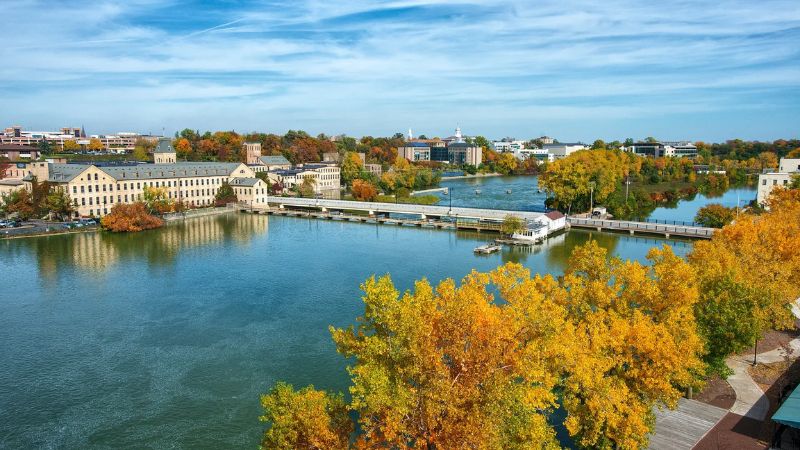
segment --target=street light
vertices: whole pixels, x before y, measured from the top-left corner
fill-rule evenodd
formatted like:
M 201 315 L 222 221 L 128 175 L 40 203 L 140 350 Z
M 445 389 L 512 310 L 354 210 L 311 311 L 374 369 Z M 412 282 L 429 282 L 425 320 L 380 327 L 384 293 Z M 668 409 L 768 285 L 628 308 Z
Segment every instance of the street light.
M 593 209 L 593 191 L 596 185 L 597 184 L 593 181 L 591 181 L 589 182 L 590 194 L 590 215 Z
M 449 187 L 447 189 L 449 200 L 449 210 L 448 215 L 451 216 L 452 214 L 452 189 L 453 188 Z

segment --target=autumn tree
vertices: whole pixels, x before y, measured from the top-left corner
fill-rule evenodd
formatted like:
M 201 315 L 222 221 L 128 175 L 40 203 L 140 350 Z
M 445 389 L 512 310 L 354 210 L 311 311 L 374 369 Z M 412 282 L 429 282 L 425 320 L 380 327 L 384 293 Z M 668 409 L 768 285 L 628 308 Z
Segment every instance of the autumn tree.
M 697 213 L 694 221 L 702 226 L 716 228 L 721 228 L 733 221 L 736 217 L 736 209 L 725 207 L 720 204 L 714 204 L 712 203 L 700 208 Z
M 367 181 L 359 179 L 355 179 L 353 183 L 351 190 L 354 198 L 359 201 L 373 201 L 377 196 L 377 190 L 375 186 L 371 183 Z
M 147 209 L 144 203 L 140 202 L 130 204 L 118 203 L 113 206 L 111 212 L 101 219 L 101 224 L 104 229 L 114 232 L 136 232 L 160 227 L 164 225 L 163 220 L 148 213 Z
M 499 155 L 495 163 L 495 170 L 499 173 L 505 175 L 512 173 L 516 169 L 518 165 L 518 161 L 515 156 L 511 153 L 504 153 Z
M 330 450 L 347 449 L 349 442 L 349 437 L 353 430 L 353 425 L 348 415 L 347 407 L 341 395 L 332 395 L 315 389 L 311 385 L 296 392 L 290 384 L 278 383 L 269 393 L 261 396 L 261 404 L 264 409 L 264 415 L 258 418 L 262 421 L 269 423 L 269 427 L 264 433 L 261 445 L 261 449 L 278 450 L 311 449 Z
M 73 139 L 69 139 L 64 141 L 63 142 L 63 150 L 67 152 L 73 152 L 81 150 L 81 146 L 74 140 Z
M 176 158 L 181 159 L 187 160 L 191 159 L 192 151 L 193 151 L 191 143 L 188 138 L 179 138 L 174 140 L 172 144 L 176 152 Z
M 91 138 L 88 145 L 87 149 L 94 151 L 101 151 L 105 148 L 101 140 L 97 138 Z
M 712 371 L 726 373 L 725 358 L 754 344 L 769 329 L 787 329 L 793 327 L 794 321 L 789 307 L 800 295 L 800 225 L 800 191 L 777 188 L 768 200 L 769 211 L 760 215 L 741 214 L 738 219 L 715 233 L 711 240 L 696 243 L 688 258 L 697 274 L 700 284 L 701 299 L 697 312 L 698 321 L 708 352 L 706 360 Z
M 2 195 L 2 211 L 4 215 L 17 215 L 20 219 L 25 220 L 33 217 L 35 211 L 33 205 L 30 192 L 25 189 L 17 189 L 9 193 Z
M 167 189 L 164 187 L 145 187 L 143 193 L 143 201 L 149 213 L 152 214 L 162 215 L 173 210 L 173 203 L 168 196 Z
M 224 206 L 230 203 L 234 203 L 238 202 L 238 198 L 236 194 L 233 189 L 227 181 L 223 181 L 215 196 L 215 206 Z
M 559 289 L 551 294 L 559 297 L 569 311 L 569 320 L 575 328 L 575 358 L 564 367 L 563 406 L 567 412 L 566 427 L 582 446 L 593 448 L 645 448 L 654 422 L 653 407 L 663 405 L 674 408 L 684 389 L 694 384 L 703 368 L 701 358 L 704 346 L 696 330 L 693 309 L 698 300 L 698 291 L 692 269 L 687 262 L 674 254 L 668 246 L 652 249 L 647 256 L 650 266 L 608 257 L 607 251 L 592 241 L 574 250 Z

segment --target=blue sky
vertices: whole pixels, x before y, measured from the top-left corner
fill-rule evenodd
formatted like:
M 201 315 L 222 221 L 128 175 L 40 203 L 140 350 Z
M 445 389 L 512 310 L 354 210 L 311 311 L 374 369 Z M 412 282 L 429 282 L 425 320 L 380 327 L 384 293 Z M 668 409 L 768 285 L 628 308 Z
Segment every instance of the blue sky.
M 388 135 L 412 128 L 416 133 L 447 136 L 458 123 L 467 135 L 528 138 L 546 134 L 564 141 L 647 137 L 716 141 L 732 138 L 768 140 L 800 136 L 800 4 L 797 0 L 727 1 L 490 1 L 235 1 L 60 1 L 4 0 L 0 32 L 0 126 L 19 124 L 32 131 L 84 125 L 89 133 L 128 131 L 172 133 L 180 128 L 276 132 L 301 128 L 313 134 Z

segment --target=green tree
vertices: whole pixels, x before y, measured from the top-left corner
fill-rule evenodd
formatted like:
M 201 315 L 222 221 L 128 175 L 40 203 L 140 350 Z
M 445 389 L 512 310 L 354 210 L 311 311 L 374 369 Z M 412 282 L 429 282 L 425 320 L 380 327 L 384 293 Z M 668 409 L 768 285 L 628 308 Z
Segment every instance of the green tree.
M 50 143 L 47 139 L 41 139 L 38 144 L 38 148 L 39 152 L 43 155 L 47 155 L 51 154 L 52 150 L 52 147 Z
M 510 235 L 525 229 L 525 221 L 520 217 L 509 214 L 505 217 L 501 226 L 501 231 L 503 234 Z
M 311 385 L 296 392 L 290 384 L 278 383 L 269 393 L 261 396 L 261 404 L 264 409 L 264 415 L 258 418 L 264 422 L 268 422 L 270 426 L 264 433 L 261 445 L 261 449 L 278 450 L 310 449 L 331 450 L 348 448 L 349 437 L 353 430 L 353 425 L 349 417 L 346 405 L 341 394 L 333 395 L 315 389 Z
M 314 195 L 317 182 L 315 177 L 308 176 L 303 179 L 301 184 L 297 186 L 298 194 L 302 197 L 313 197 Z
M 363 165 L 359 156 L 354 152 L 346 152 L 341 164 L 341 179 L 344 184 L 348 186 L 352 185 L 353 181 L 360 177 L 363 170 Z
M 49 212 L 60 220 L 64 220 L 70 217 L 74 211 L 73 204 L 69 195 L 64 189 L 58 187 L 51 189 L 46 198 L 46 208 Z
M 215 206 L 224 206 L 230 203 L 234 203 L 238 202 L 237 196 L 233 189 L 227 181 L 223 181 L 215 196 Z
M 591 147 L 592 149 L 601 150 L 606 149 L 606 144 L 602 139 L 599 139 L 595 140 Z
M 736 217 L 736 208 L 728 208 L 718 204 L 708 204 L 698 210 L 695 219 L 696 222 L 702 226 L 716 228 L 721 228 L 733 221 Z

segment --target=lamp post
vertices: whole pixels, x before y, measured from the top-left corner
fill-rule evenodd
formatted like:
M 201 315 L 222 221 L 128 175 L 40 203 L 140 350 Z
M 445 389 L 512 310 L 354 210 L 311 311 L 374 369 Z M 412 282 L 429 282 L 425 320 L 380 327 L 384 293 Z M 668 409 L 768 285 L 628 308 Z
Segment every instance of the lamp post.
M 589 182 L 590 194 L 590 215 L 593 209 L 593 191 L 596 185 L 597 184 L 593 181 L 591 181 Z
M 448 215 L 451 216 L 452 214 L 452 189 L 453 188 L 449 187 L 447 188 L 448 192 L 449 202 L 449 208 Z

